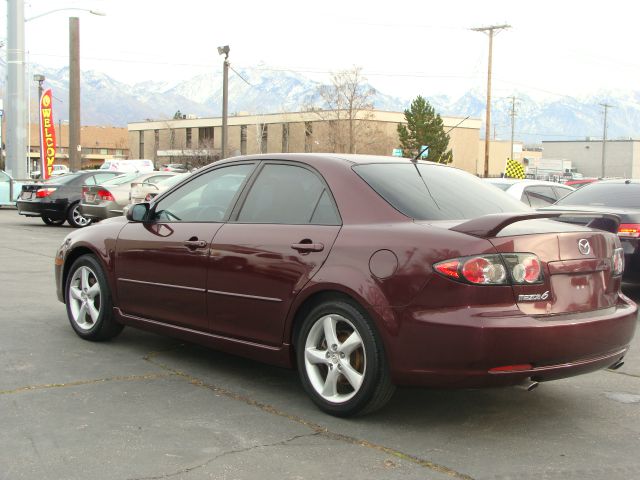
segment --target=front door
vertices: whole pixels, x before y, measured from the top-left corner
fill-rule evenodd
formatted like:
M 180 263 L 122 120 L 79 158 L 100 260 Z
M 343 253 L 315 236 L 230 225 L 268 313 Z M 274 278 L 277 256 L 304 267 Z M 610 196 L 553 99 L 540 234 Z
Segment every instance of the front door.
M 137 222 L 127 224 L 119 235 L 116 250 L 116 269 L 118 305 L 124 314 L 201 330 L 208 330 L 208 320 L 206 312 L 206 293 L 207 261 L 212 240 L 231 211 L 237 196 L 254 166 L 251 162 L 219 168 L 195 175 L 159 200 L 151 209 L 149 221 L 144 223 Z
M 324 263 L 339 232 L 341 221 L 328 187 L 317 173 L 302 166 L 266 163 L 258 175 L 241 205 L 237 207 L 230 221 L 219 230 L 212 243 L 207 282 L 207 300 L 212 332 L 217 334 L 272 345 L 281 345 L 286 315 L 295 296 Z

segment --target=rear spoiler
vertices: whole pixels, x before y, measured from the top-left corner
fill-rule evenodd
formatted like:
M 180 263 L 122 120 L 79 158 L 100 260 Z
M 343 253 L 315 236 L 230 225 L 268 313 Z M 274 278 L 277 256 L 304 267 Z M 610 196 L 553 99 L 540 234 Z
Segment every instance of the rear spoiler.
M 617 233 L 620 220 L 618 216 L 612 214 L 585 212 L 568 212 L 558 211 L 556 212 L 540 212 L 520 214 L 510 213 L 491 214 L 469 220 L 454 227 L 451 230 L 483 238 L 489 238 L 494 237 L 507 226 L 517 222 L 538 219 L 554 219 L 571 223 L 570 218 L 579 218 L 592 219 L 589 221 L 585 221 L 584 225 L 588 227 L 599 229 L 613 233 Z

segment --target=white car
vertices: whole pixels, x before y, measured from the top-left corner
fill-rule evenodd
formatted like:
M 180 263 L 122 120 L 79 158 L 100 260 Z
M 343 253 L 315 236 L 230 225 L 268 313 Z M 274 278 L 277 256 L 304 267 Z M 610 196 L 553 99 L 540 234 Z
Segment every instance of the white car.
M 152 160 L 144 159 L 131 159 L 129 160 L 105 160 L 103 164 L 100 166 L 100 170 L 105 170 L 116 171 L 124 173 L 129 172 L 135 172 L 146 173 L 154 171 L 154 164 Z
M 576 189 L 562 184 L 553 182 L 538 180 L 502 178 L 485 178 L 483 180 L 501 189 L 511 196 L 520 200 L 533 208 L 541 208 L 553 204 Z
M 57 164 L 53 164 L 52 167 L 51 176 L 58 176 L 63 175 L 69 173 L 69 168 L 65 165 Z

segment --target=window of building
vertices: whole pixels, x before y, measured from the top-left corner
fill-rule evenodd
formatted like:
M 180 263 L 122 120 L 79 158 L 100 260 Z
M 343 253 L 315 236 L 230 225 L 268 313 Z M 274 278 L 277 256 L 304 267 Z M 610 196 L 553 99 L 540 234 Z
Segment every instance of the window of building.
M 305 152 L 312 152 L 313 150 L 313 141 L 312 143 L 313 129 L 312 122 L 305 122 Z
M 116 149 L 115 151 L 115 155 L 118 156 L 122 156 L 123 154 L 123 150 L 121 149 Z
M 285 123 L 282 127 L 282 152 L 286 154 L 289 150 L 289 124 Z
M 190 149 L 192 145 L 192 129 L 190 128 L 186 128 L 186 148 Z
M 267 153 L 268 131 L 268 125 L 264 124 L 260 124 L 261 137 L 260 152 L 263 153 Z
M 244 155 L 247 153 L 247 128 L 246 124 L 241 126 L 240 135 L 240 146 L 241 154 Z
M 107 155 L 108 153 L 108 149 L 104 148 L 103 148 L 99 149 L 100 156 L 101 155 Z
M 213 146 L 214 136 L 214 127 L 203 127 L 198 129 L 199 146 L 202 147 Z
M 140 130 L 142 131 L 139 131 L 139 158 L 143 158 L 145 156 L 144 143 L 144 131 Z

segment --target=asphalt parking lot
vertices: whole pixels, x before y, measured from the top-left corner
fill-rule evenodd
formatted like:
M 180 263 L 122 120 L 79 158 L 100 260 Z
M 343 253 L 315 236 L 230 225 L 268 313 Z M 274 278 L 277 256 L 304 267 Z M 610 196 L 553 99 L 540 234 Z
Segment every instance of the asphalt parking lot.
M 111 343 L 89 343 L 78 338 L 69 326 L 63 305 L 57 301 L 54 290 L 53 263 L 55 249 L 71 228 L 45 226 L 40 219 L 20 218 L 14 209 L 0 208 L 0 455 L 0 479 L 317 479 L 606 479 L 640 479 L 640 335 L 622 368 L 544 384 L 530 393 L 515 388 L 459 391 L 399 389 L 386 408 L 370 416 L 347 420 L 332 418 L 318 411 L 304 393 L 295 372 L 268 366 L 129 328 Z M 640 299 L 640 289 L 628 289 L 631 298 Z

